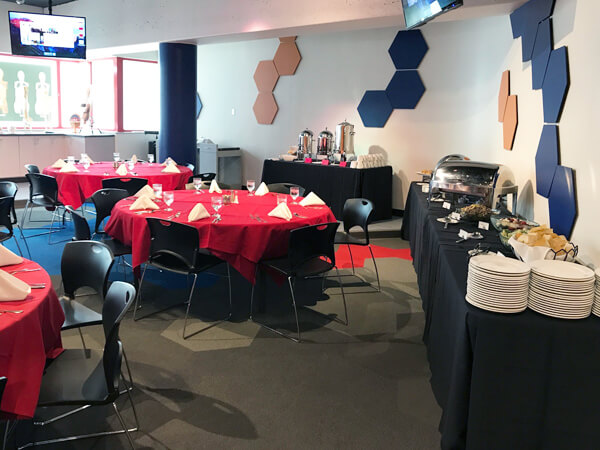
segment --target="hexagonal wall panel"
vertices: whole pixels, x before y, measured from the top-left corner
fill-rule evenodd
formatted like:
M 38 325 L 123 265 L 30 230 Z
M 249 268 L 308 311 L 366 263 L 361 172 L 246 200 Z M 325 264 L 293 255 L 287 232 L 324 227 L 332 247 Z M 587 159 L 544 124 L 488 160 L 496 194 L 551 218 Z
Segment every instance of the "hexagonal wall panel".
M 295 72 L 301 60 L 301 56 L 295 42 L 281 42 L 275 54 L 274 61 L 275 66 L 279 75 L 294 75 Z
M 503 123 L 507 103 L 510 92 L 510 71 L 506 70 L 502 75 L 500 88 L 498 98 L 498 121 Z
M 535 158 L 536 182 L 536 192 L 542 196 L 548 198 L 556 169 L 559 164 L 559 152 L 558 129 L 557 125 L 545 125 L 543 128 Z
M 508 150 L 512 150 L 517 128 L 518 123 L 518 119 L 517 96 L 512 95 L 508 97 L 506 107 L 503 124 L 503 142 L 504 148 Z
M 550 191 L 549 199 L 550 224 L 556 233 L 563 234 L 569 239 L 577 216 L 576 194 L 575 189 L 574 178 L 572 169 L 564 166 L 557 166 Z
M 526 29 L 526 28 L 537 27 L 538 24 L 552 15 L 555 0 L 530 0 L 510 14 L 510 20 L 514 39 L 523 35 Z
M 387 95 L 394 109 L 414 109 L 425 92 L 425 88 L 417 70 L 408 70 L 406 71 L 396 71 L 386 89 Z
M 542 89 L 543 84 L 551 51 L 553 46 L 552 39 L 551 19 L 547 19 L 538 25 L 538 29 L 532 56 L 532 88 L 535 90 Z
M 270 92 L 259 92 L 256 100 L 253 106 L 253 110 L 257 120 L 258 124 L 271 124 L 273 121 L 278 110 L 278 106 L 272 93 Z
M 263 60 L 258 63 L 256 70 L 254 74 L 254 79 L 259 92 L 272 92 L 274 89 L 279 78 L 279 75 L 275 66 L 274 62 L 271 60 Z
M 281 37 L 279 38 L 280 42 L 285 43 L 292 43 L 296 41 L 297 37 L 298 36 L 289 36 L 287 37 Z
M 558 123 L 569 86 L 569 80 L 567 56 L 567 48 L 564 46 L 551 52 L 543 84 L 542 89 L 544 116 L 545 123 Z
M 422 34 L 421 30 L 409 30 L 407 31 L 399 31 L 391 45 L 388 52 L 397 70 L 412 69 L 417 69 L 428 50 L 428 46 Z
M 385 91 L 366 91 L 358 107 L 358 111 L 365 127 L 384 127 L 393 110 L 393 108 Z
M 196 118 L 198 119 L 201 112 L 203 106 L 200 98 L 199 93 L 197 93 L 196 102 Z

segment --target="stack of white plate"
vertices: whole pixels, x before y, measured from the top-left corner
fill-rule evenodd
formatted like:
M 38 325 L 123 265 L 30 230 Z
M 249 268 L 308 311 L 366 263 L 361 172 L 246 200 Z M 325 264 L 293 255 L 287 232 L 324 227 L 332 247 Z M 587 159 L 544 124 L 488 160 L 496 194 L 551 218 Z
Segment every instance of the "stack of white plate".
M 502 313 L 515 313 L 523 311 L 527 306 L 530 269 L 526 264 L 515 259 L 508 258 L 493 254 L 476 255 L 470 259 L 467 283 L 467 290 L 466 301 L 471 304 L 482 309 Z
M 539 313 L 552 317 L 568 319 L 580 319 L 589 317 L 594 299 L 595 276 L 593 271 L 585 266 L 570 262 L 554 260 L 539 260 L 531 263 L 531 277 L 528 304 L 529 308 Z
M 595 288 L 595 296 L 593 305 L 592 309 L 592 313 L 597 316 L 600 317 L 600 268 L 598 268 L 595 272 L 595 281 L 596 279 Z

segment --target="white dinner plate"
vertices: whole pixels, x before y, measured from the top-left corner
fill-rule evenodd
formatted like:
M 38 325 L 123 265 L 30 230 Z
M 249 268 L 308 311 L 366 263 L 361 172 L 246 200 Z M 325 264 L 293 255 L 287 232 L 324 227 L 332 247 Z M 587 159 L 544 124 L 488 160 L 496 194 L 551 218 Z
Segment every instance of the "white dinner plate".
M 594 277 L 594 272 L 586 266 L 570 262 L 555 260 L 536 260 L 531 263 L 531 270 L 538 274 L 559 280 L 572 281 L 580 281 L 587 280 Z
M 496 273 L 511 275 L 521 275 L 529 273 L 529 267 L 524 263 L 515 259 L 504 257 L 494 254 L 484 254 L 475 256 L 470 259 L 470 264 L 471 264 L 481 269 Z
M 488 306 L 473 300 L 467 295 L 465 298 L 467 302 L 476 307 L 486 310 L 494 312 L 512 314 L 521 312 L 525 310 L 527 306 L 521 306 L 517 308 L 499 308 L 491 306 Z

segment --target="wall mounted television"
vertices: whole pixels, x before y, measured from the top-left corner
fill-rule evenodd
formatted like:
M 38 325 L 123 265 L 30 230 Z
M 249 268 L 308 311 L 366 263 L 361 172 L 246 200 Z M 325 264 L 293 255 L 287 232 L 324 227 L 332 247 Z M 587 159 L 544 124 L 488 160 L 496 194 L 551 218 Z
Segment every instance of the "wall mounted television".
M 63 16 L 9 11 L 9 25 L 12 54 L 24 56 L 51 57 L 86 59 L 86 19 L 82 17 Z
M 406 26 L 407 29 L 411 29 L 424 24 L 441 14 L 453 9 L 457 8 L 463 5 L 463 0 L 402 0 L 403 9 Z

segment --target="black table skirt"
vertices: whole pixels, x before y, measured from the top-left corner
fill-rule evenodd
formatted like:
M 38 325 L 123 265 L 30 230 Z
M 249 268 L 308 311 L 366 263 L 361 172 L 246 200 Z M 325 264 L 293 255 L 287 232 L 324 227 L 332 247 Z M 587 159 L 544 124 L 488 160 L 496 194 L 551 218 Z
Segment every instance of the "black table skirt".
M 564 320 L 547 317 L 528 310 L 518 314 L 496 314 L 473 307 L 464 301 L 468 264 L 467 250 L 476 246 L 477 240 L 456 245 L 457 233 L 460 228 L 474 232 L 474 225 L 451 225 L 447 231 L 435 218 L 448 214 L 436 203 L 428 210 L 426 199 L 419 185 L 412 183 L 404 214 L 403 237 L 409 240 L 426 318 L 424 336 L 432 375 L 431 383 L 434 394 L 443 411 L 440 427 L 442 449 L 600 449 L 600 319 L 594 316 L 581 320 Z M 495 250 L 504 251 L 495 231 L 488 231 L 483 242 Z
M 306 193 L 313 191 L 326 202 L 338 220 L 342 220 L 342 212 L 345 201 L 350 198 L 366 198 L 373 201 L 375 207 L 374 211 L 373 220 L 391 219 L 392 213 L 392 168 L 389 166 L 365 169 L 355 169 L 297 162 L 265 160 L 263 165 L 262 180 L 266 184 L 286 182 L 297 184 L 302 186 L 306 189 Z

